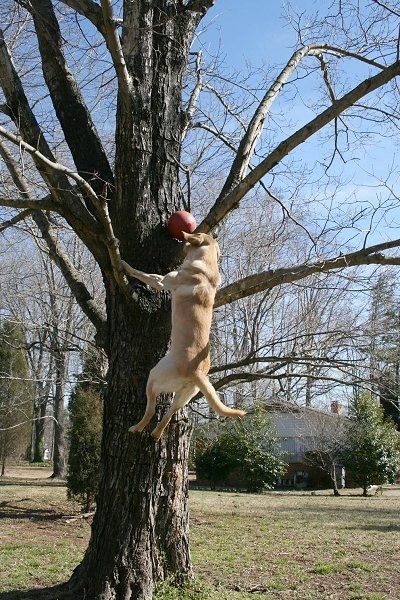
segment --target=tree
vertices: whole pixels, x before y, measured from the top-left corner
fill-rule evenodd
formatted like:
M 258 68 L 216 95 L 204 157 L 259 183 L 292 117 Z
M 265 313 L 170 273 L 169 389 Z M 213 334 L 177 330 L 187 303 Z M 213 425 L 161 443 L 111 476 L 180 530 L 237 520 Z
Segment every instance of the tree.
M 357 398 L 352 411 L 354 422 L 349 431 L 348 446 L 343 454 L 343 461 L 346 467 L 350 471 L 353 478 L 363 489 L 363 495 L 367 496 L 369 485 L 380 485 L 388 482 L 393 483 L 400 472 L 400 437 L 392 420 L 385 417 L 383 409 L 378 400 L 370 394 L 364 393 Z
M 104 356 L 98 351 L 90 351 L 84 363 L 84 368 L 72 393 L 69 404 L 70 423 L 69 438 L 70 443 L 69 447 L 68 474 L 67 479 L 68 497 L 78 500 L 82 505 L 85 512 L 89 511 L 93 505 L 98 491 L 100 468 L 100 459 L 102 424 L 104 382 L 104 371 L 102 367 L 104 363 Z
M 352 291 L 354 285 L 350 277 L 319 274 L 295 285 L 277 286 L 273 289 L 244 298 L 223 306 L 217 311 L 215 329 L 212 339 L 214 384 L 219 389 L 234 386 L 234 401 L 252 404 L 257 397 L 278 398 L 298 404 L 316 404 L 336 387 L 350 386 L 354 381 L 354 366 L 359 363 L 360 347 L 365 337 L 360 340 L 363 329 L 363 321 L 360 317 L 360 298 L 356 307 Z M 242 213 L 234 219 L 234 228 L 230 217 L 230 228 L 221 227 L 217 238 L 222 247 L 222 270 L 225 281 L 237 280 L 243 277 L 246 269 L 256 272 L 287 258 L 279 256 L 289 239 L 293 253 L 299 262 L 306 259 L 304 252 L 306 241 L 304 231 L 298 232 L 291 222 L 279 228 L 280 216 L 277 207 L 263 208 L 256 206 L 255 210 L 245 212 L 245 226 Z M 274 244 L 265 244 L 265 240 L 274 239 Z M 369 372 L 362 377 L 369 381 Z
M 265 203 L 280 202 L 286 220 L 291 218 L 290 204 L 313 196 L 312 182 L 324 177 L 326 193 L 316 196 L 317 208 L 312 222 L 299 223 L 310 234 L 307 261 L 292 265 L 290 250 L 275 264 L 222 287 L 216 299 L 216 307 L 317 274 L 364 265 L 399 264 L 399 239 L 388 238 L 373 244 L 359 233 L 366 220 L 374 225 L 395 201 L 390 176 L 380 183 L 386 198 L 357 213 L 346 198 L 340 207 L 329 206 L 333 181 L 338 177 L 332 166 L 352 158 L 364 142 L 367 126 L 371 136 L 397 134 L 392 126 L 397 114 L 395 79 L 399 74 L 396 11 L 377 1 L 370 9 L 347 0 L 321 19 L 290 15 L 299 35 L 294 53 L 282 71 L 271 72 L 259 98 L 251 92 L 243 113 L 233 110 L 224 89 L 216 89 L 217 76 L 209 78 L 199 52 L 191 54 L 196 30 L 215 0 L 121 0 L 112 7 L 110 0 L 60 0 L 5 0 L 0 8 L 4 30 L 0 35 L 0 80 L 3 92 L 0 153 L 13 181 L 1 197 L 3 230 L 32 218 L 79 304 L 97 330 L 96 341 L 105 348 L 109 359 L 108 385 L 105 397 L 101 480 L 90 545 L 70 584 L 81 596 L 106 600 L 117 597 L 151 599 L 154 583 L 173 573 L 181 579 L 191 575 L 188 534 L 186 469 L 191 428 L 185 411 L 175 417 L 166 436 L 157 444 L 146 434 L 129 438 L 127 428 L 139 420 L 144 410 L 146 377 L 150 369 L 167 350 L 169 335 L 169 299 L 125 279 L 120 257 L 143 271 L 163 273 L 179 263 L 181 246 L 167 236 L 165 227 L 169 214 L 197 198 L 192 184 L 198 180 L 197 199 L 204 188 L 200 169 L 210 165 L 209 180 L 217 173 L 224 174 L 214 203 L 205 207 L 198 231 L 212 231 L 257 186 Z M 105 291 L 104 307 L 93 299 L 78 267 L 72 262 L 57 235 L 58 218 L 59 214 L 88 248 L 102 272 Z M 323 91 L 302 107 L 306 122 L 295 130 L 289 120 L 284 128 L 272 108 L 304 82 L 309 91 L 318 80 Z M 323 156 L 306 170 L 288 162 L 300 147 L 323 130 L 327 139 Z M 191 171 L 185 164 L 189 147 L 200 149 Z M 201 96 L 210 100 L 212 117 L 202 119 Z M 356 63 L 355 85 L 347 80 L 347 64 Z M 289 205 L 277 196 L 290 187 Z M 305 190 L 303 183 L 307 172 L 311 182 Z M 350 232 L 345 241 L 339 237 L 342 231 Z M 268 183 L 277 191 L 268 193 Z
M 3 313 L 22 329 L 25 340 L 26 356 L 33 388 L 32 430 L 30 460 L 34 462 L 43 462 L 45 432 L 52 451 L 54 478 L 64 478 L 66 469 L 66 422 L 66 392 L 73 364 L 87 340 L 93 337 L 94 332 L 90 324 L 74 301 L 71 292 L 58 268 L 50 261 L 33 223 L 22 236 L 19 231 L 5 241 L 6 257 L 1 257 L 1 302 L 5 309 Z M 86 263 L 88 252 L 69 233 L 59 226 L 57 235 L 65 244 L 69 255 L 85 274 L 90 276 L 93 288 L 99 280 Z
M 5 473 L 6 460 L 11 457 L 18 460 L 21 455 L 26 453 L 29 442 L 31 395 L 32 391 L 28 376 L 28 372 L 24 349 L 25 345 L 21 330 L 11 322 L 3 322 L 0 328 L 0 464 L 1 476 Z
M 380 276 L 371 293 L 371 304 L 368 327 L 368 331 L 370 339 L 369 356 L 372 386 L 379 396 L 386 415 L 392 418 L 400 431 L 400 412 L 399 399 L 400 377 L 400 365 L 399 356 L 400 350 L 399 327 L 399 310 L 398 283 L 395 274 L 388 273 Z
M 304 457 L 309 464 L 317 467 L 327 474 L 331 482 L 333 492 L 336 497 L 340 495 L 338 487 L 337 476 L 337 468 L 342 465 L 344 452 L 347 448 L 349 435 L 349 426 L 348 419 L 338 414 L 327 414 L 321 413 L 313 423 L 307 442 L 304 453 Z

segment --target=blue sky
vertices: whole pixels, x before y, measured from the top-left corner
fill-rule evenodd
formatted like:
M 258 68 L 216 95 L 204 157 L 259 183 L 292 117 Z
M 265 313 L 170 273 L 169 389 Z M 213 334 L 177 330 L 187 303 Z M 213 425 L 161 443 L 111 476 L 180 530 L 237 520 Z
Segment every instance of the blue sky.
M 220 37 L 223 51 L 226 55 L 228 63 L 238 66 L 245 64 L 246 60 L 257 66 L 265 62 L 284 62 L 292 53 L 292 47 L 296 41 L 295 33 L 288 28 L 281 16 L 286 2 L 274 0 L 247 0 L 243 2 L 236 0 L 217 0 L 216 4 L 208 13 L 203 24 L 209 24 L 208 28 L 202 35 L 202 41 L 215 44 Z M 315 1 L 305 0 L 302 4 L 303 9 L 315 5 Z

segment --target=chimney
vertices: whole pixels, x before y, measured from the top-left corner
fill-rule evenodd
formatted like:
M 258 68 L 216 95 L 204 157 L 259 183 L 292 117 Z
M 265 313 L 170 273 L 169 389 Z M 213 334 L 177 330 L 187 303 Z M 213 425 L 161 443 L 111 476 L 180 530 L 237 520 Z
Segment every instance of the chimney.
M 339 415 L 339 416 L 343 414 L 343 408 L 342 404 L 337 401 L 332 401 L 331 404 L 331 413 Z

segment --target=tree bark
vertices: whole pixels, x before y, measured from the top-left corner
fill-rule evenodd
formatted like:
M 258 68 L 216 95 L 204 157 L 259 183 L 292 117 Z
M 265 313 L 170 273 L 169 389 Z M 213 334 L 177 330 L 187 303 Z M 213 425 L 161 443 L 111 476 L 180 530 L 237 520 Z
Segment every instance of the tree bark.
M 332 489 L 335 497 L 340 495 L 337 484 L 336 469 L 336 465 L 337 464 L 333 463 L 330 470 L 330 476 L 332 485 Z

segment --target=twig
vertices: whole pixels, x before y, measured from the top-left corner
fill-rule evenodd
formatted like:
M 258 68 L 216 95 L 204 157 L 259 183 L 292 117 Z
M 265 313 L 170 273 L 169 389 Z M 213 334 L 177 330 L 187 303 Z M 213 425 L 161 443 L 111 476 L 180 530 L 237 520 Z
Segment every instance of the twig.
M 95 511 L 90 511 L 92 512 L 81 513 L 83 514 L 72 516 L 74 517 L 66 516 L 60 517 L 68 524 L 74 522 L 77 520 L 82 519 L 87 519 L 92 517 L 95 513 Z

